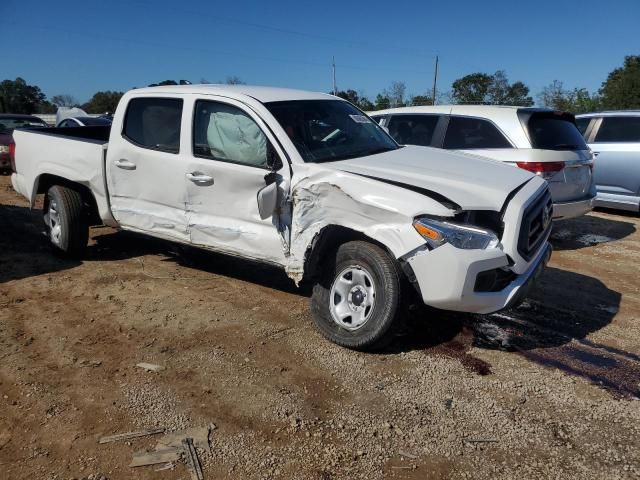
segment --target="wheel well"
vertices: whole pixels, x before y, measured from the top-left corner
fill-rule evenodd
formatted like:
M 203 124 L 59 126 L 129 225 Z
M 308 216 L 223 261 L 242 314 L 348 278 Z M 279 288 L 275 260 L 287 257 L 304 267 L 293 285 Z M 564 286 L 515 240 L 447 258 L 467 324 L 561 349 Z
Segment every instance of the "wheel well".
M 323 267 L 326 263 L 322 261 L 323 257 L 334 252 L 343 244 L 348 242 L 357 240 L 364 241 L 374 244 L 389 252 L 386 246 L 368 236 L 361 232 L 345 227 L 337 225 L 330 225 L 321 229 L 320 231 L 314 238 L 307 250 L 305 257 L 304 280 L 312 280 L 316 279 L 321 275 Z
M 36 194 L 46 194 L 51 187 L 57 185 L 65 187 L 76 191 L 80 193 L 83 199 L 89 218 L 89 225 L 96 225 L 103 224 L 99 214 L 97 204 L 94 196 L 90 189 L 83 185 L 55 175 L 49 174 L 42 174 L 38 179 Z

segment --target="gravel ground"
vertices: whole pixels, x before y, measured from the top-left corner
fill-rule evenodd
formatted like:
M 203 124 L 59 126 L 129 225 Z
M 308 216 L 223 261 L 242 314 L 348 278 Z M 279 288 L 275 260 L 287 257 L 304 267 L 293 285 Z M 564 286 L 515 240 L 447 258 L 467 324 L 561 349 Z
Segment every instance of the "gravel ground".
M 210 453 L 200 450 L 205 478 L 290 479 L 383 479 L 640 478 L 640 296 L 637 269 L 640 246 L 639 217 L 606 211 L 557 224 L 552 238 L 555 250 L 551 263 L 526 303 L 515 310 L 481 317 L 420 309 L 387 351 L 375 354 L 354 353 L 326 342 L 311 328 L 306 291 L 297 290 L 282 272 L 218 255 L 186 250 L 161 242 L 105 228 L 94 228 L 88 257 L 80 263 L 53 257 L 39 234 L 38 216 L 12 190 L 7 177 L 0 177 L 0 469 L 2 479 L 177 479 L 189 476 L 183 463 L 159 472 L 153 467 L 128 468 L 133 452 L 156 445 L 158 436 L 98 445 L 100 436 L 160 426 L 170 431 L 213 424 Z M 164 370 L 152 373 L 134 366 L 141 361 L 162 365 Z

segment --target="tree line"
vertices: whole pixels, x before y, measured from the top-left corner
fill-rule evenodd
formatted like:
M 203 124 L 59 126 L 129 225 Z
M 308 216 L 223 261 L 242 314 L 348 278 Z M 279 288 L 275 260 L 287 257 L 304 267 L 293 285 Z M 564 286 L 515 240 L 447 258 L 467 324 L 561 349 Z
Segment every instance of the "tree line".
M 537 96 L 537 103 L 541 106 L 578 114 L 605 109 L 640 109 L 640 55 L 625 56 L 623 65 L 610 72 L 598 91 L 590 92 L 585 88 L 566 89 L 562 81 L 556 80 L 542 89 Z M 58 107 L 80 107 L 88 113 L 102 114 L 113 113 L 123 93 L 119 91 L 97 91 L 88 102 L 81 104 L 72 95 L 66 94 L 55 95 L 48 99 L 38 86 L 30 85 L 22 78 L 0 81 L 0 113 L 55 113 Z M 499 70 L 492 74 L 477 72 L 466 75 L 454 81 L 449 91 L 439 94 L 436 103 L 531 106 L 535 103 L 528 86 L 522 81 L 510 82 L 505 70 Z M 409 95 L 404 81 L 395 81 L 371 100 L 360 91 L 354 89 L 338 90 L 336 95 L 349 101 L 366 111 L 414 105 L 434 105 L 431 93 Z M 235 84 L 245 84 L 238 76 L 231 76 L 218 83 Z M 148 86 L 177 85 L 186 81 L 165 80 Z M 211 83 L 204 78 L 199 83 Z

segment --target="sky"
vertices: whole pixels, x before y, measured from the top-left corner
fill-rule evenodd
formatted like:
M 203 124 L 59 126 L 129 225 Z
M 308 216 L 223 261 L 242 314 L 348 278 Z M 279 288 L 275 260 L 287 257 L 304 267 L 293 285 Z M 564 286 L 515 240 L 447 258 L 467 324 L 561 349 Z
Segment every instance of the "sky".
M 450 90 L 452 81 L 469 73 L 505 70 L 511 82 L 521 80 L 528 85 L 534 98 L 547 84 L 559 79 L 568 88 L 581 87 L 596 91 L 612 69 L 622 65 L 625 55 L 640 54 L 640 0 L 611 0 L 607 2 L 587 0 L 540 0 L 536 2 L 463 0 L 451 1 L 346 1 L 326 0 L 319 2 L 173 0 L 0 0 L 1 42 L 0 80 L 20 77 L 42 89 L 47 96 L 70 94 L 83 103 L 99 90 L 127 90 L 168 79 L 219 82 L 233 75 L 250 84 L 330 91 L 332 87 L 331 62 L 335 56 L 337 87 L 355 89 L 371 98 L 395 81 L 405 81 L 408 94 L 423 94 L 432 90 L 435 54 L 439 56 L 438 92 Z

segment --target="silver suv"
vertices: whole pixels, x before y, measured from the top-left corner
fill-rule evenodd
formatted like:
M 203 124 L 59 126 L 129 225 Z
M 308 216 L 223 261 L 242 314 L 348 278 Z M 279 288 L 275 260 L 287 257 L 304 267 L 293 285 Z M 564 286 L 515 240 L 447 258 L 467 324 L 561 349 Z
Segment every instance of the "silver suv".
M 569 113 L 545 109 L 504 106 L 464 105 L 444 105 L 399 108 L 373 112 L 369 115 L 386 128 L 398 143 L 457 150 L 508 163 L 537 174 L 549 182 L 553 203 L 553 220 L 578 216 L 591 211 L 596 192 L 593 176 L 593 155 L 576 127 L 574 116 Z
M 580 115 L 575 118 L 579 129 L 584 136 L 596 157 L 595 180 L 597 191 L 596 205 L 634 211 L 640 211 L 640 110 L 634 111 L 613 111 Z

